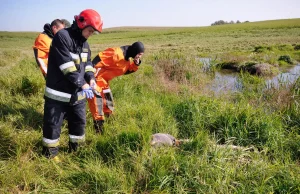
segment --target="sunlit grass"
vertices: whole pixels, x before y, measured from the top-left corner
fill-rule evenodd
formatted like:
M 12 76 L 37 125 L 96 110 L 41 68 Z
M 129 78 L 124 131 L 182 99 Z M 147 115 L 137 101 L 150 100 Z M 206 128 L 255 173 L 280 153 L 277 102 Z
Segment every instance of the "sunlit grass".
M 299 163 L 300 153 L 299 80 L 289 87 L 281 87 L 266 91 L 264 78 L 246 73 L 242 67 L 238 74 L 239 90 L 216 94 L 207 87 L 213 80 L 215 72 L 222 70 L 218 65 L 222 62 L 237 62 L 240 66 L 254 62 L 283 65 L 279 63 L 279 56 L 289 55 L 294 60 L 299 60 L 299 50 L 295 49 L 300 43 L 299 29 L 300 25 L 299 19 L 294 19 L 196 28 L 142 28 L 134 27 L 105 29 L 103 33 L 92 37 L 89 41 L 94 56 L 106 47 L 130 44 L 138 40 L 145 44 L 146 50 L 142 65 L 136 73 L 119 77 L 111 81 L 110 85 L 115 99 L 116 111 L 105 123 L 105 135 L 95 135 L 91 115 L 87 110 L 86 144 L 77 153 L 67 153 L 68 139 L 67 123 L 62 127 L 60 156 L 62 163 L 58 164 L 41 156 L 44 79 L 34 60 L 32 46 L 37 33 L 0 32 L 0 127 L 0 193 L 300 193 L 300 172 Z M 151 134 L 160 132 L 172 134 L 176 137 L 190 140 L 179 147 L 165 147 L 154 149 L 149 144 Z M 212 60 L 208 66 L 199 59 L 204 57 Z M 231 149 L 231 145 L 239 146 L 237 150 Z

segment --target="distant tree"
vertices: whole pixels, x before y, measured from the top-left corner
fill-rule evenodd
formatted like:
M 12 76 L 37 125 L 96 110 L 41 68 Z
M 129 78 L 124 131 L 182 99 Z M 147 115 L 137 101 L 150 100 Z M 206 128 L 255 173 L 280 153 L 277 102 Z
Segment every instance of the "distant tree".
M 218 20 L 220 21 L 217 21 L 211 24 L 211 26 L 218 25 L 223 25 L 228 23 L 223 20 Z
M 61 21 L 63 21 L 65 25 L 65 28 L 67 28 L 71 26 L 71 25 L 69 21 L 65 19 L 61 19 Z
M 248 23 L 250 21 L 246 21 L 243 23 Z
M 234 24 L 236 23 L 232 20 L 229 22 L 227 22 L 223 20 L 219 20 L 211 24 L 211 26 L 218 25 L 230 24 Z M 236 22 L 237 23 L 241 23 L 238 19 Z M 245 22 L 250 22 L 248 21 L 247 21 Z

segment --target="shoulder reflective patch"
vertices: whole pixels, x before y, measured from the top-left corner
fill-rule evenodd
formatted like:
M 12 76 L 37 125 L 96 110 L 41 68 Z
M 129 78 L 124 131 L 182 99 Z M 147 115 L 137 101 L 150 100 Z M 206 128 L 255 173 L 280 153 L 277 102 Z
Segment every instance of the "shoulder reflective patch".
M 88 50 L 87 48 L 83 48 L 82 51 L 82 52 L 86 52 L 87 54 Z
M 81 53 L 81 56 L 82 62 L 87 62 L 88 53 Z

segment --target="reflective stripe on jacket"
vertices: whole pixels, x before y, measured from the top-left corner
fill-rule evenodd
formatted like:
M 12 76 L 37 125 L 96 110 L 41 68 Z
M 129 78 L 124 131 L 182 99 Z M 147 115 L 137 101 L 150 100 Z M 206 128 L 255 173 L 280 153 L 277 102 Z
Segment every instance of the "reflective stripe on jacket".
M 91 79 L 94 79 L 94 70 L 93 65 L 91 61 L 91 52 L 88 44 L 78 31 L 72 31 L 72 27 L 67 29 L 63 29 L 57 32 L 53 39 L 52 44 L 50 50 L 48 61 L 48 73 L 47 75 L 45 97 L 64 102 L 69 102 L 74 103 L 82 98 L 78 95 L 82 90 L 81 88 L 84 84 L 89 83 Z M 49 87 L 57 95 L 49 94 Z
M 45 94 L 44 95 L 49 98 L 55 100 L 63 102 L 70 102 L 71 98 L 72 95 L 67 93 L 62 92 L 52 89 L 48 87 L 46 87 L 45 92 Z M 77 101 L 78 101 L 82 100 L 86 98 L 85 93 L 79 92 L 77 92 Z

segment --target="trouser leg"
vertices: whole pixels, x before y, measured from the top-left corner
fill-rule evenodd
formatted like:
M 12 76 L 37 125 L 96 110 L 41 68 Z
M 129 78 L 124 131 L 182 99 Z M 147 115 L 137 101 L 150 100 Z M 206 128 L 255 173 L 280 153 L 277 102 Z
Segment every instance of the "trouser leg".
M 85 102 L 81 102 L 81 103 L 75 105 L 69 106 L 67 111 L 68 117 L 69 138 L 69 152 L 76 151 L 80 145 L 82 145 L 85 141 L 85 136 L 86 116 L 86 104 Z
M 103 99 L 99 91 L 99 94 L 93 95 L 95 96 L 91 99 L 88 99 L 88 103 L 91 114 L 92 114 L 93 120 L 103 120 L 105 119 L 103 109 Z
M 103 111 L 105 115 L 106 116 L 107 116 L 111 115 L 114 109 L 113 96 L 111 91 L 109 87 L 108 87 L 102 91 L 103 105 Z
M 108 91 L 110 91 L 108 83 L 103 79 L 103 78 L 99 77 L 97 78 L 97 82 L 98 90 L 97 88 L 98 93 L 96 93 L 93 99 L 88 100 L 89 104 L 89 108 L 92 114 L 94 123 L 94 126 L 96 133 L 103 133 L 104 129 L 103 125 L 106 116 L 108 117 L 112 112 L 113 108 L 112 97 L 112 95 L 108 94 Z M 109 105 L 110 109 L 108 107 Z
M 94 127 L 96 131 L 96 133 L 103 134 L 104 130 L 104 120 L 96 120 L 92 121 L 94 122 Z
M 94 127 L 96 133 L 103 133 L 103 125 L 105 117 L 103 111 L 103 99 L 101 95 L 99 95 L 100 93 L 97 95 L 95 95 L 93 99 L 90 99 L 88 100 L 89 108 L 93 117 Z
M 65 106 L 63 103 L 48 99 L 45 99 L 44 111 L 43 124 L 43 149 L 42 154 L 49 158 L 53 158 L 54 157 L 58 154 L 59 148 L 59 140 L 61 131 L 61 127 L 63 122 L 63 118 L 65 113 Z

